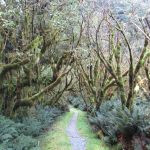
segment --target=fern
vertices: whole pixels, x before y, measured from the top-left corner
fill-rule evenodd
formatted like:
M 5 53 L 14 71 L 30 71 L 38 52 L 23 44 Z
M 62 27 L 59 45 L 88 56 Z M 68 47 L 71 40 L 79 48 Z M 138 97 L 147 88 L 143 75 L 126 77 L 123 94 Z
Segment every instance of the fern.
M 4 146 L 6 149 L 19 150 L 28 150 L 34 147 L 37 147 L 38 145 L 38 144 L 37 140 L 36 140 L 29 136 L 19 135 L 21 136 L 19 136 L 11 142 Z
M 81 110 L 85 110 L 86 106 L 84 101 L 82 97 L 78 96 L 77 97 L 73 96 L 69 96 L 68 100 L 70 104 L 74 106 L 75 108 L 79 108 Z
M 34 137 L 39 136 L 46 128 L 50 127 L 55 120 L 62 112 L 61 110 L 55 107 L 51 108 L 52 107 L 46 107 L 38 106 L 36 107 L 38 108 L 29 110 L 27 117 L 19 116 L 19 118 L 14 119 L 17 121 L 15 122 L 5 117 L 0 115 L 0 149 L 5 150 L 11 150 L 9 149 L 16 150 L 21 150 L 30 149 L 39 150 L 38 144 L 37 140 L 34 139 Z
M 150 106 L 149 102 L 138 101 L 134 103 L 132 110 L 133 111 L 129 111 L 126 107 L 123 111 L 121 104 L 119 100 L 114 100 L 116 101 L 109 101 L 102 104 L 99 110 L 99 111 L 96 112 L 96 116 L 89 116 L 89 119 L 92 125 L 93 124 L 97 129 L 98 130 L 102 130 L 104 133 L 106 137 L 107 138 L 104 138 L 107 142 L 112 143 L 110 144 L 117 142 L 118 134 L 118 133 L 123 135 L 125 137 L 131 137 L 135 135 L 140 133 L 145 135 L 148 136 L 150 135 L 148 131 L 149 131 L 150 127 L 150 116 L 150 110 L 149 106 Z

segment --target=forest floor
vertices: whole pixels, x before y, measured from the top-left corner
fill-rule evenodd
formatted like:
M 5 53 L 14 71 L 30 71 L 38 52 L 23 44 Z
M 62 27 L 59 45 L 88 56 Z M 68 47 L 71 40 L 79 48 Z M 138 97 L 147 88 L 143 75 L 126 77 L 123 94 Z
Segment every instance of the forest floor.
M 40 148 L 43 150 L 110 150 L 110 148 L 106 146 L 103 142 L 99 140 L 93 132 L 88 122 L 86 115 L 86 113 L 76 109 L 72 108 L 70 108 L 70 112 L 65 113 L 63 116 L 59 117 L 55 124 L 53 126 L 49 131 L 41 136 L 39 140 L 40 142 Z

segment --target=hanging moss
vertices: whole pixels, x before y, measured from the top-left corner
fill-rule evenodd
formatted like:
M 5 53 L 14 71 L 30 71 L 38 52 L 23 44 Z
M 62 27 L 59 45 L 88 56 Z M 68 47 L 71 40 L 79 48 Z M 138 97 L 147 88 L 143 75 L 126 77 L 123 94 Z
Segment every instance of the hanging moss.
M 24 51 L 28 51 L 32 49 L 36 49 L 40 46 L 43 41 L 43 38 L 41 36 L 37 36 L 31 43 L 24 48 Z
M 0 82 L 4 79 L 2 78 L 7 74 L 5 73 L 12 71 L 10 70 L 15 70 L 22 66 L 23 65 L 27 64 L 28 62 L 29 64 L 29 60 L 27 59 L 23 60 L 23 61 L 11 64 L 3 65 L 1 69 L 0 78 L 1 81 Z
M 144 55 L 143 59 L 141 61 L 140 59 L 140 63 L 143 67 L 146 61 L 150 56 L 150 51 L 147 51 Z

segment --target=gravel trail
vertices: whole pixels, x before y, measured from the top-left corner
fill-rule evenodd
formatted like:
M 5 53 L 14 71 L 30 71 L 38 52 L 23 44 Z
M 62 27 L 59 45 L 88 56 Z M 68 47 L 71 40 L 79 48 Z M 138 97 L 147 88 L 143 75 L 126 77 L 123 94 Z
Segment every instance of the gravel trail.
M 74 114 L 67 128 L 67 135 L 69 136 L 72 147 L 72 150 L 86 150 L 86 140 L 82 137 L 80 135 L 76 127 L 78 115 L 78 112 L 74 112 Z

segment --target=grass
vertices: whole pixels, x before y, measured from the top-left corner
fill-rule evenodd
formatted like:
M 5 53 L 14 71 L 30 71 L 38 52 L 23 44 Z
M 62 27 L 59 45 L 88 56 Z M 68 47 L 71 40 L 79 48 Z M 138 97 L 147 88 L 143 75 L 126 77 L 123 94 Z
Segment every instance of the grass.
M 41 150 L 71 150 L 71 145 L 68 137 L 66 133 L 66 129 L 73 114 L 72 112 L 68 112 L 66 113 L 62 116 L 58 118 L 58 119 L 53 126 L 52 129 L 51 128 L 47 134 L 40 137 L 40 146 Z
M 107 146 L 99 139 L 98 139 L 96 135 L 92 130 L 89 123 L 88 122 L 86 115 L 86 113 L 79 111 L 78 110 L 79 114 L 78 117 L 77 126 L 78 130 L 81 135 L 81 136 L 86 138 L 86 149 L 89 150 L 113 150 L 111 149 Z

